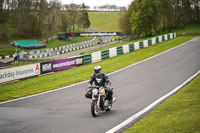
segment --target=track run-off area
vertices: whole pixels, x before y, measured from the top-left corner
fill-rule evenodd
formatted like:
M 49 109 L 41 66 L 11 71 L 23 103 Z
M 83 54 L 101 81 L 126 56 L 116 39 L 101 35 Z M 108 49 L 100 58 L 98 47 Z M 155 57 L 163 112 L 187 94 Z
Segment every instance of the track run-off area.
M 24 133 L 60 133 L 64 132 L 83 133 L 94 133 L 92 132 L 102 133 L 106 132 L 115 127 L 135 114 L 136 114 L 163 96 L 170 92 L 175 88 L 180 85 L 200 70 L 200 37 L 198 37 L 177 47 L 155 56 L 115 72 L 108 74 L 114 90 L 114 96 L 118 98 L 110 112 L 101 112 L 97 118 L 92 117 L 90 110 L 90 100 L 84 97 L 85 91 L 88 85 L 86 81 L 49 92 L 15 100 L 7 102 L 0 103 L 0 133 L 13 133 L 17 132 Z M 117 131 L 120 132 L 127 127 L 122 127 L 124 128 Z

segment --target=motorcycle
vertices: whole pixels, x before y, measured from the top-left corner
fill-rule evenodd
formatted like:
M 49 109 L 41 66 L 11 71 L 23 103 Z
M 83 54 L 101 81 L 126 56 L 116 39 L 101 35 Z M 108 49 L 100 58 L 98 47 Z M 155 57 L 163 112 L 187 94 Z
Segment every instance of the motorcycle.
M 111 102 L 108 100 L 105 88 L 101 87 L 100 87 L 94 86 L 96 87 L 92 87 L 92 93 L 91 91 L 92 95 L 91 109 L 91 113 L 93 117 L 99 116 L 98 115 L 99 111 L 110 111 L 112 108 L 112 104 L 116 101 Z

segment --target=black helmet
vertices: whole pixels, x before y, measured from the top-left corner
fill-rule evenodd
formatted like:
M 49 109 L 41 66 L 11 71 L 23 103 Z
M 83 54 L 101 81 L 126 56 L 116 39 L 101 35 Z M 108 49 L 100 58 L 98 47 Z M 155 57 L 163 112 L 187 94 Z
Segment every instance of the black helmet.
M 95 74 L 97 75 L 101 74 L 102 67 L 100 66 L 95 66 L 94 69 Z

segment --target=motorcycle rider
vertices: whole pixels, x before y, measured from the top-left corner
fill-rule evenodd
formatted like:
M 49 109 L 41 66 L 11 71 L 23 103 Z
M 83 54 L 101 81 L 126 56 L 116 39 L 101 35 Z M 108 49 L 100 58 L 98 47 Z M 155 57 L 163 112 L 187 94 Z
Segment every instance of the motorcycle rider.
M 90 98 L 91 100 L 92 96 L 92 87 L 91 89 L 93 82 L 95 85 L 96 86 L 103 87 L 105 88 L 108 99 L 111 103 L 117 99 L 115 98 L 113 98 L 113 92 L 111 87 L 111 83 L 108 78 L 108 76 L 107 76 L 103 73 L 102 72 L 102 67 L 100 66 L 95 66 L 94 69 L 94 74 L 92 74 L 91 79 L 90 77 L 88 89 L 85 94 L 86 99 L 87 98 Z

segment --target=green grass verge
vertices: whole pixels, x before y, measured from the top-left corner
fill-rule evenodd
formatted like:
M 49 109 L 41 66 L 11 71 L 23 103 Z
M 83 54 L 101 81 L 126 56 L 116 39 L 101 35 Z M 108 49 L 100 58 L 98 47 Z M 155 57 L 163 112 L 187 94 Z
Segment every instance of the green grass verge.
M 23 66 L 24 65 L 35 64 L 35 62 L 15 62 L 17 63 L 13 62 L 11 64 L 12 67 Z
M 119 26 L 119 18 L 120 12 L 88 12 L 90 22 L 91 22 L 90 28 L 95 29 L 99 31 L 106 32 L 113 32 L 120 31 L 118 24 Z
M 185 28 L 180 30 L 181 29 L 175 30 L 173 31 L 177 33 L 177 34 L 188 33 L 200 33 L 200 25 L 190 25 L 186 27 Z
M 62 71 L 61 71 L 47 75 L 29 79 L 13 83 L 6 84 L 0 86 L 0 101 L 3 101 L 20 97 L 38 93 L 41 92 L 54 89 L 68 85 L 82 81 L 89 79 L 92 73 L 93 73 L 93 69 L 96 64 L 101 65 L 103 68 L 103 72 L 106 73 L 112 72 L 127 66 L 155 55 L 174 47 L 194 38 L 195 37 L 188 36 L 190 37 L 181 37 L 158 44 L 152 46 L 147 48 L 132 52 L 112 58 L 93 64 L 85 65 L 78 67 Z M 112 65 L 115 64 L 114 66 Z
M 111 41 L 113 39 L 117 39 L 121 37 L 119 36 L 112 36 L 110 37 Z
M 137 123 L 132 127 L 131 128 L 126 130 L 124 133 L 199 133 L 200 131 L 200 88 L 199 90 L 200 84 L 200 75 L 199 75 L 186 86 L 183 88 L 176 94 L 171 97 L 166 101 L 162 104 L 155 110 L 146 116 Z

